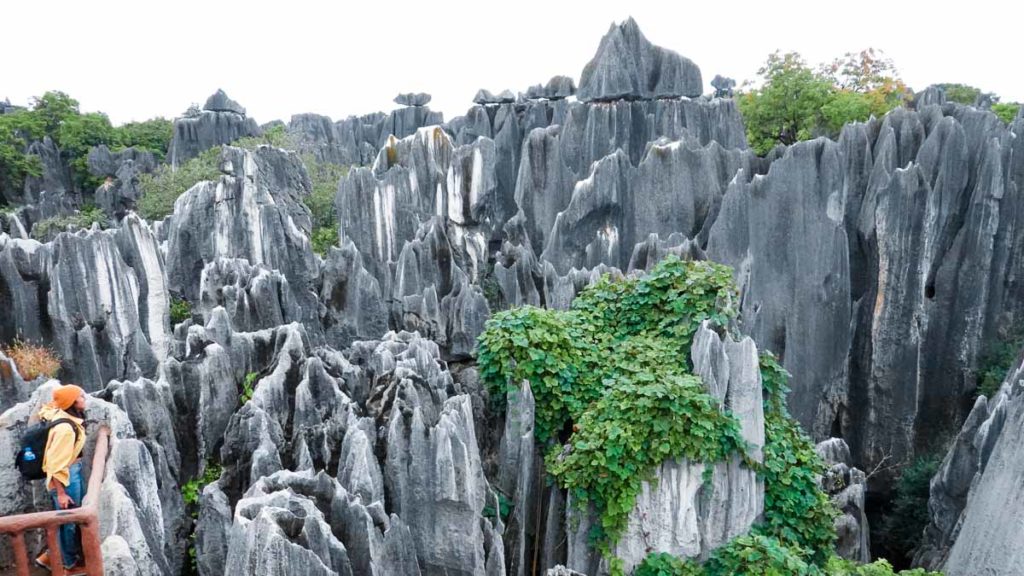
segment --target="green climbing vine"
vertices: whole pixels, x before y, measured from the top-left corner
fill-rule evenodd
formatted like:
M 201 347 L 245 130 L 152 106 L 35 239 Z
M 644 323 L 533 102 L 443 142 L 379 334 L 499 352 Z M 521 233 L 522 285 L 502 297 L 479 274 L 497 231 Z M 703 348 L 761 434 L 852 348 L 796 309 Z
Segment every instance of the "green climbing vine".
M 479 342 L 478 361 L 482 377 L 493 397 L 500 400 L 524 380 L 529 381 L 536 401 L 535 429 L 539 441 L 551 443 L 546 459 L 547 469 L 557 483 L 569 492 L 578 510 L 595 509 L 599 519 L 590 536 L 605 556 L 626 526 L 626 521 L 644 481 L 653 481 L 656 468 L 666 460 L 684 457 L 694 461 L 715 462 L 734 454 L 747 455 L 737 419 L 722 410 L 690 370 L 689 351 L 693 336 L 703 319 L 724 326 L 735 314 L 736 293 L 730 268 L 709 262 L 686 262 L 669 257 L 645 276 L 613 280 L 606 277 L 580 293 L 569 312 L 525 307 L 496 314 L 489 322 Z
M 777 539 L 784 544 L 804 552 L 812 564 L 822 567 L 831 554 L 835 535 L 833 524 L 836 512 L 827 495 L 819 487 L 818 476 L 824 472 L 824 465 L 814 449 L 814 443 L 803 432 L 796 421 L 790 417 L 786 409 L 787 374 L 770 353 L 764 352 L 759 359 L 764 393 L 765 431 L 766 438 L 763 463 L 760 471 L 765 483 L 765 505 L 763 522 L 755 529 L 757 533 Z

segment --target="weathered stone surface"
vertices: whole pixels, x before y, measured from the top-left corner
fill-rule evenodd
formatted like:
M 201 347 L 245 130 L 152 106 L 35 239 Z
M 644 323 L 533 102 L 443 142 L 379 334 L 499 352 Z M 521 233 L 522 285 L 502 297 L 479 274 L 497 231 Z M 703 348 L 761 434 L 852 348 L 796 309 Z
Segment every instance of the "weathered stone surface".
M 761 177 L 734 179 L 721 202 L 721 208 L 710 232 L 707 248 L 708 258 L 731 266 L 743 296 L 740 320 L 746 332 L 750 333 L 762 348 L 779 354 L 791 377 L 790 411 L 813 431 L 827 430 L 838 414 L 837 404 L 845 399 L 847 386 L 846 359 L 849 353 L 851 316 L 847 238 L 843 223 L 842 196 L 845 182 L 837 144 L 821 139 L 794 145 Z
M 576 91 L 576 86 L 574 80 L 567 76 L 554 76 L 544 85 L 538 84 L 530 87 L 526 92 L 525 97 L 532 100 L 538 99 L 559 100 L 575 95 Z
M 240 258 L 224 258 L 218 257 L 204 267 L 201 273 L 199 287 L 199 301 L 192 314 L 198 313 L 204 321 L 209 320 L 214 309 L 222 306 L 229 315 L 232 329 L 243 332 L 250 332 L 282 325 L 301 320 L 302 314 L 293 296 L 288 280 L 279 272 L 262 266 L 251 266 L 248 260 Z
M 711 86 L 715 89 L 714 97 L 721 98 L 731 98 L 733 95 L 733 90 L 736 85 L 736 81 L 732 78 L 716 75 L 711 82 Z
M 696 97 L 702 93 L 703 85 L 700 70 L 692 61 L 672 51 L 651 44 L 641 32 L 635 20 L 630 18 L 619 25 L 612 24 L 609 30 L 602 39 L 596 55 L 583 70 L 577 97 L 582 101 L 606 101 L 624 99 L 676 98 L 681 96 Z
M 861 563 L 870 563 L 870 549 L 869 528 L 865 505 L 867 486 L 865 474 L 853 466 L 849 447 L 842 439 L 832 438 L 816 445 L 815 449 L 828 468 L 822 480 L 822 489 L 828 493 L 834 506 L 840 513 L 834 523 L 837 535 L 835 546 L 836 554 L 841 557 Z
M 244 116 L 246 112 L 245 108 L 227 96 L 223 90 L 219 89 L 215 93 L 208 98 L 203 106 L 203 110 L 217 112 L 231 112 Z
M 412 397 L 408 400 L 396 399 L 392 412 L 387 437 L 386 479 L 394 510 L 410 527 L 423 574 L 484 574 L 486 563 L 481 521 L 489 487 L 482 471 L 469 396 L 450 397 L 433 422 Z
M 357 340 L 367 340 L 381 337 L 387 331 L 388 323 L 387 309 L 378 281 L 364 268 L 362 256 L 351 241 L 347 241 L 339 248 L 331 248 L 320 272 L 319 287 L 319 300 L 323 306 L 321 317 L 327 343 L 340 349 Z
M 21 196 L 16 190 L 6 189 L 6 198 L 9 202 L 25 204 L 42 204 L 57 201 L 66 193 L 72 192 L 72 184 L 69 170 L 61 158 L 60 151 L 55 143 L 47 136 L 41 141 L 31 142 L 26 151 L 26 155 L 35 157 L 38 161 L 41 169 L 39 176 L 26 176 Z
M 225 147 L 221 159 L 223 175 L 215 182 L 200 182 L 176 200 L 175 213 L 168 218 L 167 275 L 169 289 L 191 301 L 198 301 L 203 268 L 218 258 L 242 258 L 250 264 L 278 271 L 288 280 L 291 296 L 302 315 L 301 319 L 312 337 L 318 341 L 322 338 L 314 283 L 319 275 L 317 260 L 310 247 L 310 211 L 300 200 L 311 191 L 310 179 L 297 155 L 262 145 L 254 151 Z
M 1024 455 L 1021 450 L 1024 425 L 1024 366 L 1018 364 L 1009 373 L 999 391 L 990 400 L 980 397 L 932 482 L 929 509 L 930 522 L 925 531 L 924 542 L 915 559 L 915 563 L 933 567 L 953 576 L 984 573 L 1012 574 L 1024 559 L 1016 543 L 1022 530 L 1021 492 L 1024 485 Z
M 174 132 L 168 153 L 169 162 L 174 166 L 178 166 L 188 160 L 197 156 L 204 151 L 219 145 L 228 144 L 240 138 L 260 135 L 261 131 L 255 120 L 245 116 L 245 109 L 232 100 L 223 91 L 219 90 L 208 98 L 203 110 L 197 116 L 177 118 L 174 122 Z
M 431 101 L 431 95 L 426 93 L 401 93 L 394 98 L 394 102 L 402 106 L 425 106 Z
M 516 99 L 515 95 L 508 89 L 504 90 L 497 94 L 485 89 L 480 89 L 473 98 L 473 102 L 479 105 L 489 105 L 514 103 Z

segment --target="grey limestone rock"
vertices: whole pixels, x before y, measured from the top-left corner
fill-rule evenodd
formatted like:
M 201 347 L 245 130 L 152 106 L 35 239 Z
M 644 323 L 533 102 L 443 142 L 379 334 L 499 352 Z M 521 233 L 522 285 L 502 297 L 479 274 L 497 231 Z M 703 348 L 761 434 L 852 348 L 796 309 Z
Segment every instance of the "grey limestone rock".
M 177 118 L 174 122 L 174 132 L 168 153 L 170 163 L 174 166 L 178 166 L 188 160 L 213 147 L 230 143 L 240 138 L 260 135 L 261 131 L 255 120 L 245 116 L 245 109 L 232 100 L 223 91 L 219 90 L 208 98 L 203 110 L 197 116 Z
M 954 576 L 983 573 L 1012 574 L 1022 562 L 1020 549 L 1016 546 L 1021 526 L 1020 495 L 1024 477 L 1024 457 L 1021 453 L 1022 440 L 1021 433 L 1024 429 L 1024 403 L 1022 399 L 1024 368 L 1020 364 L 1010 371 L 998 393 L 987 403 L 981 397 L 932 482 L 929 503 L 930 522 L 925 531 L 925 542 L 918 554 L 917 562 L 941 568 L 944 573 Z
M 641 32 L 635 20 L 630 18 L 619 25 L 612 24 L 609 30 L 602 39 L 596 55 L 583 70 L 577 97 L 582 101 L 607 101 L 621 99 L 644 99 L 688 97 L 698 97 L 704 90 L 700 70 L 692 61 L 674 52 L 651 44 Z
M 394 98 L 394 102 L 402 106 L 425 106 L 431 101 L 431 95 L 426 93 L 401 93 Z
M 479 105 L 489 105 L 514 103 L 516 99 L 515 95 L 509 90 L 504 90 L 497 94 L 485 89 L 480 89 L 473 98 L 473 102 Z
M 245 108 L 227 96 L 223 90 L 219 89 L 215 93 L 208 98 L 203 106 L 203 110 L 215 112 L 230 112 L 244 116 L 246 112 Z
M 867 481 L 864 473 L 852 466 L 852 459 L 849 447 L 841 438 L 831 438 L 816 445 L 815 450 L 829 468 L 822 479 L 822 489 L 828 493 L 834 506 L 840 513 L 835 520 L 837 538 L 835 546 L 837 556 L 861 563 L 870 563 L 870 549 L 869 528 L 865 505 L 867 489 Z

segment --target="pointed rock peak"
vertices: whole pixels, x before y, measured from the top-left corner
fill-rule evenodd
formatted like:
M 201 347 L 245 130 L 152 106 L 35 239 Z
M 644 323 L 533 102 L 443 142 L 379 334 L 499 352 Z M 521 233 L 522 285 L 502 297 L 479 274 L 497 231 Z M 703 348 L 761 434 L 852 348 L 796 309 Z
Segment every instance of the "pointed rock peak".
M 228 97 L 224 90 L 218 89 L 216 93 L 210 96 L 206 101 L 203 109 L 208 111 L 223 112 L 233 112 L 242 115 L 246 115 L 246 109 L 235 101 Z
M 394 102 L 402 106 L 426 106 L 431 100 L 431 95 L 426 93 L 400 93 L 394 98 Z
M 699 67 L 690 60 L 670 50 L 653 45 L 641 32 L 638 24 L 632 17 L 621 24 L 613 24 L 601 41 L 595 56 L 583 70 L 577 96 L 580 101 L 607 101 L 623 99 L 645 99 L 695 97 L 702 93 L 703 83 Z

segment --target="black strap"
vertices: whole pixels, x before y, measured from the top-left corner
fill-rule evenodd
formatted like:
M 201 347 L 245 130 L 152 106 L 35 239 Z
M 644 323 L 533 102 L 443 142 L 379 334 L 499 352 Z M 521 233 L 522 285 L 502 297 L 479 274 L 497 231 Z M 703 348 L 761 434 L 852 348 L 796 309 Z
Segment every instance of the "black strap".
M 50 421 L 50 429 L 62 423 L 70 424 L 75 436 L 75 442 L 77 442 L 79 435 L 79 428 L 74 421 L 68 418 L 62 418 Z

